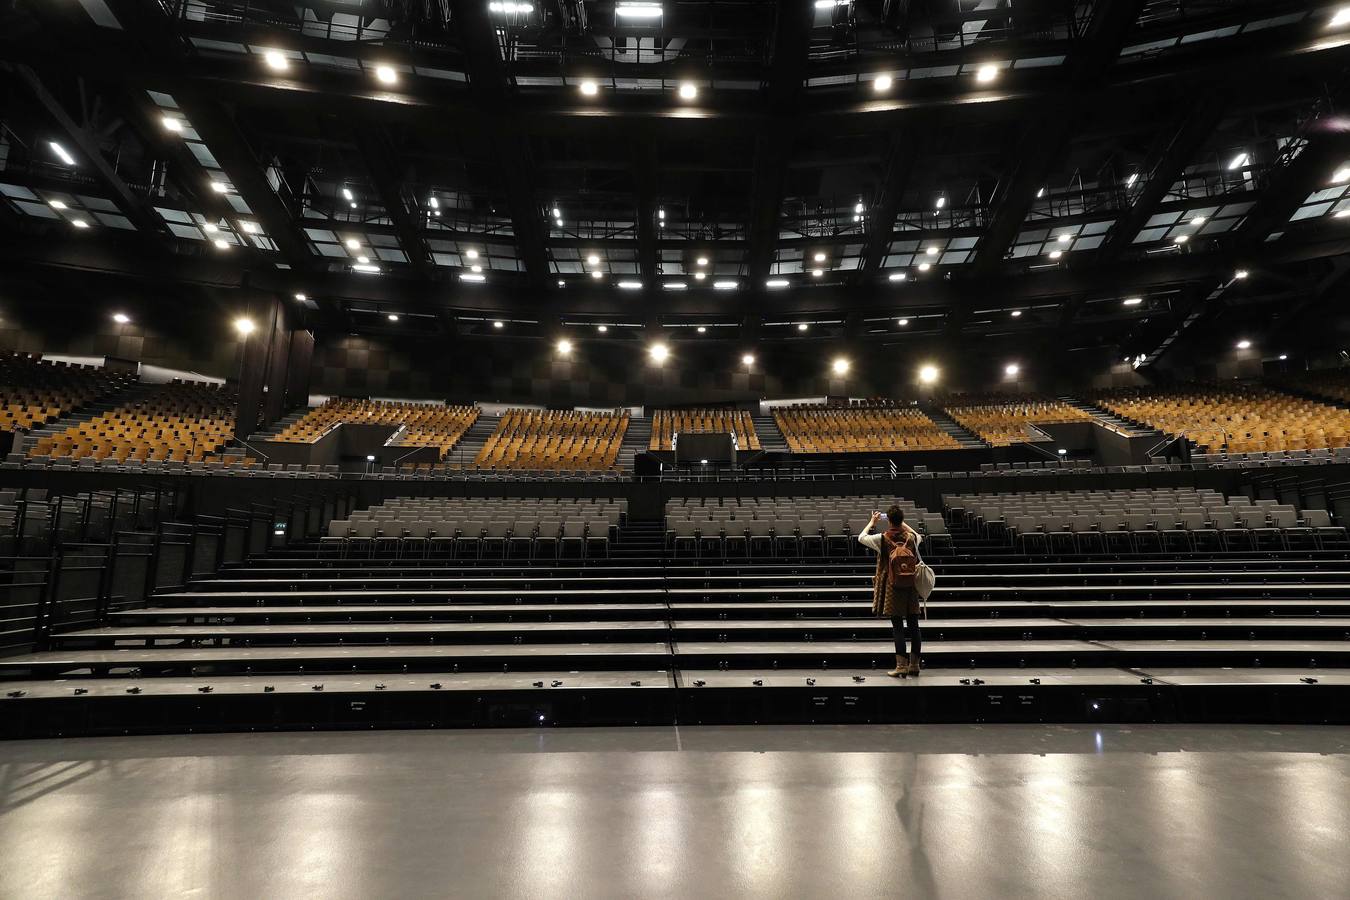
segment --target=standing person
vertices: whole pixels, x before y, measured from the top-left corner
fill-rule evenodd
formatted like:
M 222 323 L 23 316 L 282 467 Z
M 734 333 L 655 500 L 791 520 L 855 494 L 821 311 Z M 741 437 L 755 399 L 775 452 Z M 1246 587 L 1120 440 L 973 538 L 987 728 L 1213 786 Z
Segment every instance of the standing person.
M 858 541 L 878 554 L 877 568 L 874 578 L 873 615 L 891 619 L 896 654 L 896 668 L 886 674 L 892 677 L 901 677 L 911 674 L 918 676 L 920 669 L 921 638 L 919 622 L 920 600 L 914 586 L 915 570 L 919 560 L 918 549 L 923 537 L 904 523 L 904 514 L 898 505 L 892 504 L 885 514 L 888 527 L 884 532 L 873 534 L 872 530 L 883 514 L 874 510 L 868 523 L 858 536 Z M 906 631 L 909 639 L 910 651 L 906 660 Z

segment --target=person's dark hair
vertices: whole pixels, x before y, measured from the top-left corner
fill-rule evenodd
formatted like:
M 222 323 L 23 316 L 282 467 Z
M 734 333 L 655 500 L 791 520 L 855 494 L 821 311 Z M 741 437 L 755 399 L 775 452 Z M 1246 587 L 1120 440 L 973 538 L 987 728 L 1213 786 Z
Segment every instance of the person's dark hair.
M 898 504 L 891 504 L 887 510 L 886 514 L 889 527 L 894 528 L 898 527 L 904 520 L 904 515 L 903 511 Z

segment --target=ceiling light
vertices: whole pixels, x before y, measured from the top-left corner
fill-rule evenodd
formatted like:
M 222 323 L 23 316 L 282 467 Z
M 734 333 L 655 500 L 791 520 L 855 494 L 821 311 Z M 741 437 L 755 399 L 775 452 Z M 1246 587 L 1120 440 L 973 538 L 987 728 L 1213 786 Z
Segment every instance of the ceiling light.
M 114 314 L 112 317 L 115 322 L 119 324 L 127 324 L 130 322 L 130 318 L 126 314 L 118 312 Z
M 706 333 L 706 326 L 698 326 L 696 329 L 697 333 L 702 334 Z
M 705 272 L 695 272 L 693 277 L 698 281 L 703 281 L 707 277 Z
M 598 84 L 594 81 L 591 80 L 581 81 L 580 88 L 581 93 L 586 96 L 594 96 L 598 94 Z
M 222 250 L 229 249 L 230 245 L 229 242 L 222 238 L 218 238 L 213 242 L 215 247 Z
M 798 331 L 803 332 L 807 331 L 809 327 L 808 323 L 803 322 L 798 324 L 797 327 Z
M 1191 219 L 1189 223 L 1190 225 L 1198 227 L 1204 224 L 1207 219 L 1203 216 L 1196 216 Z
M 390 313 L 387 317 L 388 321 L 393 322 L 398 322 L 400 317 L 396 314 Z
M 919 374 L 920 381 L 926 384 L 933 384 L 938 380 L 939 374 L 939 370 L 934 366 L 930 364 L 920 367 Z
M 378 274 L 382 271 L 379 266 L 370 264 L 362 264 L 358 263 L 351 267 L 353 271 L 364 274 Z
M 917 267 L 920 272 L 928 272 L 931 268 L 931 264 L 927 262 L 921 262 Z
M 861 201 L 856 203 L 854 208 L 854 212 L 861 214 L 864 210 L 864 206 Z
M 563 339 L 557 342 L 556 346 L 556 350 L 559 355 L 564 356 L 570 355 L 572 351 L 572 344 L 569 340 Z
M 357 208 L 357 204 L 356 202 L 352 202 L 351 201 L 350 206 L 353 210 Z
M 167 130 L 174 133 L 181 133 L 183 130 L 183 124 L 181 119 L 170 116 L 163 116 L 162 121 L 163 127 Z
M 473 260 L 478 258 L 479 254 L 476 249 L 469 249 L 464 252 L 467 259 Z
M 435 209 L 439 209 L 439 202 L 437 196 L 431 195 L 428 201 L 431 208 Z
M 590 273 L 592 278 L 597 280 L 603 277 L 603 273 L 597 270 Z
M 1335 11 L 1329 24 L 1329 27 L 1340 27 L 1350 23 L 1350 6 L 1342 6 Z
M 476 264 L 470 267 L 470 271 L 474 273 L 482 273 L 482 266 Z
M 1235 270 L 1234 277 L 1237 280 L 1245 280 L 1249 275 L 1248 270 L 1243 269 Z
M 504 322 L 501 320 L 494 320 L 492 324 L 495 329 L 500 329 L 504 327 Z
M 295 293 L 293 296 L 296 301 L 301 302 L 305 302 L 307 299 L 307 295 L 303 293 Z
M 1238 169 L 1246 165 L 1249 159 L 1249 154 L 1245 152 L 1241 152 L 1232 159 L 1227 167 L 1230 171 Z
M 63 163 L 69 166 L 75 166 L 75 161 L 66 149 L 60 144 L 54 141 L 49 143 L 50 148 Z
M 202 227 L 204 232 L 208 234 L 213 234 L 218 232 L 218 226 L 211 222 L 205 222 Z
M 1139 177 L 1139 173 L 1133 173 L 1128 176 L 1126 182 L 1127 186 L 1133 186 L 1137 181 Z
M 684 82 L 679 87 L 678 94 L 681 99 L 688 100 L 695 100 L 698 94 L 698 89 L 696 85 L 691 82 Z
M 1014 377 L 1018 375 L 1020 371 L 1020 366 L 1015 363 L 1011 363 L 1005 366 L 1005 376 Z
M 998 68 L 991 64 L 986 64 L 978 68 L 976 75 L 978 81 L 982 83 L 989 83 L 995 80 L 998 74 Z
M 228 184 L 224 182 L 213 180 L 211 183 L 211 188 L 214 192 L 222 194 L 228 192 L 229 188 Z
M 1059 250 L 1054 250 L 1049 253 L 1049 259 L 1056 260 L 1062 258 L 1063 252 Z
M 1189 241 L 1189 235 L 1183 234 L 1176 237 L 1175 241 L 1178 245 L 1186 243 Z
M 817 268 L 813 269 L 811 273 L 813 277 L 820 278 L 824 275 L 823 269 Z
M 939 196 L 936 201 L 936 209 L 940 209 L 944 208 L 946 204 L 946 200 L 945 196 Z
M 1350 209 L 1342 209 L 1333 214 L 1333 218 L 1345 218 L 1350 215 Z
M 939 248 L 935 246 L 930 246 L 925 251 L 928 256 L 936 256 L 939 252 Z
M 357 250 L 360 246 L 360 242 L 356 239 L 350 238 L 345 240 L 345 246 L 350 250 Z
M 683 282 L 667 282 L 663 284 L 663 288 L 667 290 L 687 290 L 687 283 Z
M 897 273 L 892 273 L 888 276 L 888 280 L 892 282 L 904 282 L 907 278 L 907 274 L 903 272 L 895 272 Z
M 1340 183 L 1350 181 L 1350 167 L 1343 167 L 1335 171 L 1332 177 L 1332 183 Z
M 357 259 L 358 264 L 364 265 L 368 265 L 370 261 L 368 257 L 363 255 L 359 255 Z
M 790 282 L 786 279 L 779 278 L 777 279 L 770 279 L 765 282 L 766 288 L 773 289 L 782 289 L 790 286 Z
M 1010 314 L 1013 318 L 1019 317 L 1023 314 L 1021 310 L 1012 310 Z
M 1043 187 L 1038 189 L 1036 196 L 1038 199 L 1044 197 L 1045 192 L 1045 188 Z
M 494 12 L 508 14 L 529 14 L 533 9 L 532 4 L 527 3 L 505 2 L 494 2 L 489 4 L 489 11 Z
M 1072 236 L 1066 233 L 1062 233 L 1057 238 L 1058 243 L 1068 243 L 1072 240 Z
M 264 60 L 268 67 L 276 71 L 284 71 L 288 69 L 289 63 L 285 55 L 281 51 L 274 49 L 264 51 Z
M 566 282 L 565 281 L 561 279 L 557 281 L 557 286 L 561 288 L 561 287 L 565 287 Z
M 873 78 L 873 90 L 879 93 L 887 91 L 891 89 L 893 82 L 892 77 L 888 74 L 881 74 Z
M 458 278 L 464 282 L 480 283 L 485 282 L 486 279 L 484 274 L 465 273 L 461 273 Z
M 391 85 L 397 82 L 398 77 L 396 71 L 391 67 L 387 65 L 378 65 L 375 70 L 376 78 L 382 83 Z
M 901 318 L 897 320 L 897 325 L 901 327 L 907 327 L 910 320 L 907 318 Z
M 598 255 L 592 254 L 587 257 L 587 264 L 593 266 L 598 265 L 600 261 Z
M 638 290 L 642 288 L 642 284 L 640 281 L 626 280 L 617 283 L 617 288 L 624 290 Z
M 81 219 L 74 219 L 71 224 L 75 227 L 80 229 L 84 229 L 89 227 L 88 221 Z
M 704 266 L 708 264 L 708 257 L 701 256 L 696 259 L 696 264 L 700 266 Z
M 341 192 L 345 200 L 352 201 L 354 198 L 352 193 L 350 189 L 346 187 L 341 188 Z
M 597 326 L 597 331 L 600 333 L 606 333 L 608 329 L 606 325 L 602 324 Z
M 234 320 L 233 325 L 237 333 L 242 336 L 246 336 L 254 332 L 256 326 L 251 319 L 244 317 L 239 317 Z
M 657 363 L 663 362 L 668 358 L 669 352 L 667 347 L 663 343 L 652 344 L 649 350 L 649 354 L 652 360 Z
M 662 209 L 658 209 L 658 219 L 663 220 L 665 219 L 665 211 L 662 207 Z
M 824 262 L 826 258 L 826 254 L 822 252 L 817 252 L 813 257 L 815 262 Z
M 64 210 L 68 208 L 66 202 L 59 200 L 52 200 L 48 202 L 52 209 L 60 210 Z
M 1288 358 L 1287 354 L 1281 354 L 1277 357 L 1280 361 L 1284 361 L 1288 359 Z
M 743 365 L 750 366 L 754 365 L 755 359 L 754 355 L 746 353 L 742 356 L 741 361 Z
M 846 359 L 841 357 L 835 359 L 832 364 L 832 370 L 835 375 L 844 375 L 848 373 L 850 366 L 850 362 Z
M 1251 342 L 1245 339 L 1237 342 L 1236 347 L 1241 350 L 1249 349 L 1251 346 Z
M 250 234 L 255 234 L 259 233 L 260 229 L 256 223 L 248 221 L 241 222 L 241 227 L 244 232 Z
M 738 282 L 731 280 L 714 281 L 713 288 L 716 290 L 735 290 L 738 286 Z
M 1133 298 L 1128 298 L 1123 301 L 1124 306 L 1137 306 L 1142 304 L 1142 298 L 1135 297 Z
M 615 14 L 621 18 L 649 20 L 661 17 L 663 13 L 663 7 L 658 3 L 648 3 L 644 2 L 628 3 L 621 2 L 616 5 Z

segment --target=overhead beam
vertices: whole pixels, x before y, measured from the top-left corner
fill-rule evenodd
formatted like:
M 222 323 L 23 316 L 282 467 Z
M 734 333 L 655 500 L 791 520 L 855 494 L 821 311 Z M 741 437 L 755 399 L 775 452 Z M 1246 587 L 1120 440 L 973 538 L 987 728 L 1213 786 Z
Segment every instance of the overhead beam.
M 930 147 L 933 130 L 941 124 L 935 119 L 916 119 L 910 128 L 898 130 L 892 133 L 884 171 L 877 193 L 868 208 L 865 222 L 866 241 L 862 263 L 852 282 L 857 283 L 869 280 L 879 271 L 894 233 L 894 222 L 917 162 Z
M 429 249 L 422 235 L 419 214 L 409 210 L 405 194 L 401 187 L 404 180 L 388 131 L 379 123 L 368 119 L 353 123 L 352 134 L 382 207 L 392 223 L 395 233 L 412 269 L 420 279 L 433 278 L 433 268 Z
M 760 291 L 771 270 L 778 233 L 778 228 L 795 130 L 790 125 L 792 117 L 800 111 L 796 106 L 805 82 L 814 9 L 810 2 L 778 3 L 771 49 L 772 54 L 767 85 L 768 120 L 756 138 L 746 268 L 751 290 Z
M 528 149 L 523 138 L 517 134 L 494 130 L 490 132 L 507 196 L 515 239 L 527 280 L 535 287 L 543 287 L 550 275 L 546 231 L 542 216 L 542 208 L 534 189 L 534 174 L 528 160 Z M 488 5 L 480 0 L 451 0 L 452 15 L 460 35 L 470 82 L 469 87 L 478 110 L 489 115 L 504 108 L 509 96 L 508 74 L 500 54 L 497 30 L 489 18 Z
M 1332 179 L 1335 171 L 1350 162 L 1350 134 L 1327 121 L 1331 115 L 1317 121 L 1307 137 L 1307 145 L 1287 164 L 1269 174 L 1257 203 L 1244 219 L 1237 236 L 1239 252 L 1249 253 L 1267 240 L 1270 235 L 1288 227 L 1290 218 L 1312 193 L 1333 185 Z
M 637 232 L 639 269 L 644 287 L 644 294 L 653 299 L 662 289 L 658 282 L 660 274 L 656 174 L 660 170 L 655 142 L 647 141 L 630 145 L 637 212 L 636 228 Z

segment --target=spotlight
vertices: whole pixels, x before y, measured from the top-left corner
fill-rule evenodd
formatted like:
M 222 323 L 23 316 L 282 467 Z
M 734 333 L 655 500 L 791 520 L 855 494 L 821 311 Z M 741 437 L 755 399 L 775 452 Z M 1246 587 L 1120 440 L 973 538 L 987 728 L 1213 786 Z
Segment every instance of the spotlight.
M 241 223 L 242 230 L 246 233 L 251 234 L 256 234 L 260 233 L 260 228 L 257 223 L 246 221 Z
M 597 270 L 593 270 L 590 274 L 593 279 L 599 279 L 603 277 L 603 273 Z
M 1236 347 L 1240 350 L 1245 350 L 1251 348 L 1251 341 L 1244 339 L 1237 342 Z
M 112 317 L 115 322 L 119 324 L 127 324 L 130 322 L 130 318 L 126 314 L 118 312 L 114 314 Z
M 76 228 L 81 229 L 85 229 L 89 227 L 89 223 L 85 220 L 81 219 L 74 219 L 71 224 Z
M 893 273 L 888 276 L 888 280 L 892 282 L 904 282 L 907 278 L 906 273 L 902 272 Z
M 218 249 L 225 250 L 229 249 L 230 245 L 229 242 L 222 238 L 221 239 L 217 239 L 213 242 L 215 247 Z
M 1281 361 L 1285 361 L 1289 358 L 1287 354 L 1280 354 L 1277 358 Z
M 400 320 L 399 315 L 391 313 L 387 317 L 388 321 L 396 323 Z
M 1053 260 L 1058 260 L 1063 256 L 1063 252 L 1059 250 L 1055 250 L 1048 254 L 1049 258 Z
M 358 250 L 360 247 L 360 242 L 354 238 L 350 238 L 345 241 L 345 246 L 350 250 Z
M 822 277 L 824 273 L 822 268 L 814 268 L 811 273 L 813 277 L 818 278 Z
M 49 146 L 55 155 L 67 166 L 75 166 L 75 160 L 67 150 L 60 144 L 53 141 L 49 141 Z
M 850 366 L 850 362 L 846 359 L 841 357 L 835 359 L 832 364 L 832 370 L 835 375 L 844 375 L 848 373 Z
M 1206 218 L 1203 216 L 1196 216 L 1191 219 L 1189 223 L 1190 225 L 1198 227 L 1202 225 L 1206 222 Z
M 1244 280 L 1249 277 L 1249 271 L 1244 269 L 1240 269 L 1234 272 L 1234 278 L 1237 280 Z
M 597 326 L 597 331 L 600 333 L 606 333 L 608 329 L 606 325 L 602 324 Z
M 1020 372 L 1020 366 L 1015 363 L 1011 363 L 1005 366 L 1005 375 L 1011 377 L 1017 376 Z
M 233 324 L 236 331 L 240 336 L 246 337 L 254 332 L 256 326 L 252 320 L 246 317 L 240 317 L 235 320 Z
M 998 70 L 996 66 L 991 64 L 986 64 L 978 68 L 976 75 L 978 83 L 991 83 L 997 78 Z
M 305 302 L 307 299 L 307 295 L 304 293 L 294 293 L 294 299 L 299 302 Z
M 564 339 L 558 341 L 556 345 L 556 351 L 561 356 L 569 356 L 572 350 L 572 343 L 568 340 Z
M 580 88 L 581 93 L 586 96 L 596 96 L 598 93 L 598 84 L 594 81 L 591 80 L 581 81 Z
M 707 277 L 705 272 L 700 271 L 695 273 L 693 277 L 698 281 L 703 281 Z
M 806 332 L 809 327 L 808 323 L 802 322 L 797 325 L 798 332 Z
M 1023 314 L 1021 310 L 1012 310 L 1010 314 L 1013 318 L 1019 317 Z
M 935 246 L 929 246 L 926 250 L 926 255 L 931 256 L 936 256 L 939 252 L 939 248 Z
M 1350 24 L 1350 6 L 1342 6 L 1335 11 L 1329 23 L 1329 27 L 1335 28 Z
M 598 255 L 592 254 L 587 257 L 587 264 L 593 266 L 598 265 L 600 261 Z
M 1061 233 L 1057 238 L 1058 243 L 1069 243 L 1072 239 L 1072 235 L 1065 233 Z
M 208 234 L 214 234 L 218 232 L 218 226 L 211 222 L 205 222 L 202 227 L 204 232 Z
M 903 327 L 908 327 L 910 320 L 907 318 L 901 318 L 897 320 L 898 326 Z
M 1189 235 L 1183 234 L 1175 237 L 1175 243 L 1179 245 L 1187 243 L 1189 240 Z
M 679 87 L 678 94 L 681 99 L 691 101 L 697 98 L 698 92 L 697 86 L 691 82 L 684 82 Z
M 387 65 L 378 65 L 375 70 L 376 77 L 381 83 L 391 85 L 396 83 L 398 79 L 397 72 L 391 67 Z
M 701 256 L 696 259 L 696 264 L 700 266 L 706 266 L 708 263 L 708 257 Z
M 873 78 L 873 88 L 875 92 L 882 93 L 890 90 L 892 86 L 893 82 L 892 76 L 888 74 L 881 74 Z
M 1124 306 L 1137 306 L 1142 304 L 1142 298 L 1135 297 L 1133 298 L 1128 298 L 1123 301 Z
M 721 280 L 713 283 L 713 288 L 716 290 L 735 290 L 738 286 L 738 282 L 731 280 Z
M 468 249 L 465 253 L 465 255 L 468 259 L 473 260 L 478 258 L 479 254 L 476 249 Z
M 920 272 L 928 272 L 931 268 L 931 264 L 927 262 L 921 262 L 917 267 Z
M 824 262 L 826 259 L 826 254 L 822 252 L 817 252 L 813 258 L 815 262 Z
M 504 326 L 504 322 L 501 320 L 493 320 L 493 327 L 496 329 L 502 329 Z
M 357 263 L 360 265 L 369 265 L 370 261 L 368 256 L 363 255 L 357 256 Z M 479 267 L 474 267 L 476 271 Z
M 48 202 L 51 208 L 58 210 L 64 210 L 68 208 L 66 203 L 60 200 L 55 199 Z
M 264 56 L 264 60 L 268 67 L 275 71 L 284 71 L 288 69 L 289 63 L 284 54 L 280 50 L 273 49 L 265 51 Z
M 921 382 L 925 384 L 934 384 L 938 379 L 940 374 L 938 368 L 930 363 L 921 367 L 919 371 L 919 377 Z
M 228 192 L 229 186 L 224 182 L 212 180 L 211 183 L 211 188 L 214 192 L 222 194 Z
M 183 124 L 181 119 L 169 116 L 163 116 L 162 121 L 163 127 L 167 130 L 174 133 L 181 133 L 183 130 Z
M 662 363 L 668 358 L 669 354 L 668 348 L 662 343 L 652 344 L 649 350 L 649 354 L 652 361 L 658 364 Z
M 754 355 L 746 353 L 742 356 L 741 361 L 743 365 L 748 366 L 752 366 L 755 361 Z
M 697 333 L 702 334 L 706 333 L 706 326 L 698 326 L 696 329 Z
M 373 454 L 369 454 L 365 457 L 367 462 L 373 462 L 377 459 Z
M 781 289 L 789 287 L 790 282 L 786 279 L 770 279 L 765 282 L 766 288 L 773 289 Z

